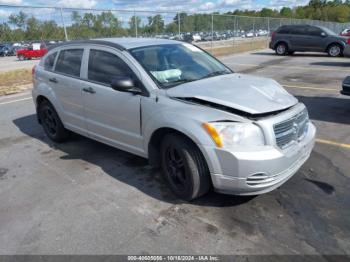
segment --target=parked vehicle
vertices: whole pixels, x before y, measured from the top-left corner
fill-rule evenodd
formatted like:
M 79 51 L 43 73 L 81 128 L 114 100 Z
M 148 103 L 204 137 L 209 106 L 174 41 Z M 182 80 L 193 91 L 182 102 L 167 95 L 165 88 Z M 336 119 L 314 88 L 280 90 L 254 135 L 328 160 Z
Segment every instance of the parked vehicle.
M 350 44 L 348 44 L 345 48 L 343 52 L 344 57 L 349 57 L 350 59 Z
M 342 32 L 340 35 L 346 37 L 350 37 L 350 29 L 346 29 L 343 31 Z
M 0 45 L 0 56 L 4 57 L 5 56 L 11 56 L 15 55 L 16 50 L 11 46 L 9 45 Z
M 166 181 L 175 194 L 187 201 L 205 194 L 212 186 L 217 192 L 242 195 L 253 195 L 265 193 L 277 188 L 293 176 L 308 158 L 313 147 L 316 129 L 309 119 L 306 107 L 286 91 L 274 80 L 235 73 L 216 59 L 200 49 L 190 44 L 171 40 L 151 39 L 116 38 L 103 40 L 89 40 L 77 42 L 67 42 L 52 49 L 33 70 L 34 87 L 32 92 L 37 111 L 38 119 L 49 138 L 56 142 L 64 142 L 69 136 L 69 130 L 148 159 L 152 165 L 161 165 Z
M 45 45 L 43 45 L 39 43 L 35 43 L 26 48 L 17 50 L 17 56 L 20 61 L 27 60 L 35 58 L 40 58 L 44 56 L 48 51 Z
M 326 28 L 318 26 L 302 25 L 285 25 L 287 26 L 282 26 L 276 31 L 272 35 L 270 44 L 270 48 L 274 50 L 277 55 L 283 55 L 292 54 L 297 51 L 303 52 L 307 51 L 318 52 L 324 52 L 328 53 L 328 55 L 333 57 L 342 56 L 345 48 L 350 42 L 346 38 L 339 36 L 332 31 Z
M 350 76 L 349 76 L 345 78 L 343 82 L 342 87 L 341 94 L 345 95 L 350 96 Z

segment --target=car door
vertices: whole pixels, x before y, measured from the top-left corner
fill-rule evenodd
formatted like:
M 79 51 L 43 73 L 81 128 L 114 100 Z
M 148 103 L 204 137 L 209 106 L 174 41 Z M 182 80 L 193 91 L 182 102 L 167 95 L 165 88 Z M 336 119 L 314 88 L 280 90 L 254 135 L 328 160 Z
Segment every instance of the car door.
M 132 69 L 128 65 L 122 53 L 107 47 L 105 48 L 101 47 L 97 48 L 91 47 L 88 52 L 85 74 L 86 81 L 83 85 L 83 92 L 82 94 L 87 128 L 90 136 L 95 139 L 136 154 L 143 154 L 143 141 L 141 133 L 141 100 L 142 96 L 126 92 L 122 92 L 112 89 L 111 82 L 114 77 L 130 77 L 134 79 L 138 77 Z
M 82 98 L 81 83 L 80 77 L 81 73 L 81 68 L 84 51 L 84 48 L 80 47 L 71 47 L 60 50 L 53 72 L 49 76 L 48 80 L 52 88 L 59 103 L 60 103 L 63 121 L 66 127 L 73 130 L 84 134 L 86 130 Z
M 306 27 L 304 26 L 291 26 L 289 30 L 290 34 L 289 38 L 290 40 L 291 47 L 289 48 L 292 49 L 294 51 L 305 51 L 306 49 L 307 44 L 306 43 L 307 39 L 306 32 Z
M 314 26 L 308 26 L 306 32 L 307 32 L 307 36 L 305 40 L 305 49 L 307 49 L 309 51 L 324 51 L 325 47 L 324 48 L 327 35 L 324 31 L 319 28 Z

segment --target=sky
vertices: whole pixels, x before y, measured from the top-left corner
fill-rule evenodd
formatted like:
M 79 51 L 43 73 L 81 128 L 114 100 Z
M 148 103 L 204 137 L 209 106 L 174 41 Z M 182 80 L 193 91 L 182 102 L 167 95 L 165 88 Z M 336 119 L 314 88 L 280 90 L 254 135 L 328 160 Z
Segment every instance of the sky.
M 231 11 L 237 9 L 243 9 L 258 10 L 265 7 L 279 9 L 283 6 L 287 6 L 291 7 L 308 3 L 308 0 L 0 0 L 0 4 L 21 5 L 50 6 L 61 7 L 84 8 L 109 9 L 122 9 L 154 11 L 176 11 L 199 12 L 210 12 L 217 11 L 222 12 Z

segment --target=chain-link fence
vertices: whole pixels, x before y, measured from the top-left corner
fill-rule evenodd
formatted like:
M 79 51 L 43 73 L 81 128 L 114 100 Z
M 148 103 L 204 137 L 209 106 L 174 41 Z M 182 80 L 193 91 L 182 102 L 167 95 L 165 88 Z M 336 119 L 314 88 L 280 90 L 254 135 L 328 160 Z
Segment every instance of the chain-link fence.
M 18 43 L 40 41 L 51 43 L 59 41 L 79 39 L 113 37 L 150 37 L 174 39 L 197 43 L 207 47 L 233 45 L 242 42 L 255 43 L 259 41 L 267 41 L 270 33 L 282 25 L 291 24 L 307 24 L 324 26 L 338 33 L 346 28 L 350 28 L 350 24 L 283 18 L 253 17 L 200 13 L 141 11 L 119 10 L 80 9 L 49 7 L 38 7 L 22 6 L 0 5 L 0 43 Z

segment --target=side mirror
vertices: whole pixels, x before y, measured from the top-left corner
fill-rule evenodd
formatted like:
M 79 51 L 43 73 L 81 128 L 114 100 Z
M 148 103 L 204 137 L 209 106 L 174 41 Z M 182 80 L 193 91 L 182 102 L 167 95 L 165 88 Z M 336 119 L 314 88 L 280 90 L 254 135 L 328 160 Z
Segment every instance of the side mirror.
M 129 77 L 116 77 L 112 79 L 112 81 L 111 86 L 114 90 L 122 92 L 129 92 L 134 94 L 138 94 L 142 93 L 142 90 L 141 90 L 135 86 L 135 82 Z
M 328 35 L 324 32 L 322 32 L 321 35 L 322 37 L 326 37 Z

